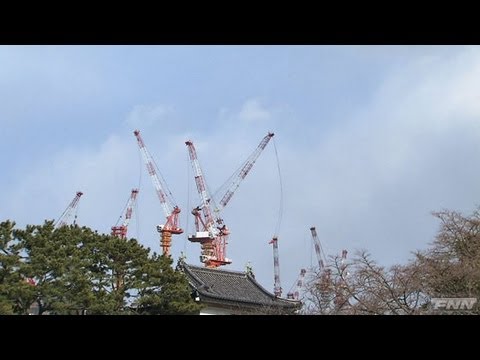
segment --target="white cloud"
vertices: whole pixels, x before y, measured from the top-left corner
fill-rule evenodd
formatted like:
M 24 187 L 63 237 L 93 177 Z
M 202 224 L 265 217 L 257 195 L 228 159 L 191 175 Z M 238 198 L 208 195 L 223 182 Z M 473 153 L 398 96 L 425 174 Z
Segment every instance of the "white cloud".
M 13 218 L 22 220 L 26 223 L 41 223 L 45 219 L 56 219 L 66 207 L 77 190 L 84 192 L 79 205 L 79 223 L 91 226 L 101 231 L 108 232 L 112 221 L 116 220 L 131 188 L 137 185 L 136 173 L 132 174 L 132 168 L 137 169 L 131 164 L 136 164 L 135 143 L 133 139 L 129 145 L 124 139 L 112 134 L 99 148 L 88 149 L 78 148 L 70 148 L 32 167 L 32 172 L 24 177 L 12 191 L 7 202 L 11 208 Z
M 126 121 L 129 126 L 136 128 L 140 127 L 142 128 L 149 127 L 167 120 L 168 118 L 174 111 L 172 106 L 161 104 L 155 105 L 139 105 L 135 106 L 128 116 Z
M 250 99 L 245 102 L 238 115 L 239 120 L 247 122 L 255 122 L 269 120 L 271 117 L 271 112 L 264 107 L 262 105 L 258 99 Z

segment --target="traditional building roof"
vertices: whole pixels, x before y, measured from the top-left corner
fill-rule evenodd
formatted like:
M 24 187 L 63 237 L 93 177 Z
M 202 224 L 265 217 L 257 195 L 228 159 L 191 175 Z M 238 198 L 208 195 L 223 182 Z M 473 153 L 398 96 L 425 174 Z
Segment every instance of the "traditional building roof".
M 196 291 L 196 294 L 202 303 L 235 309 L 242 310 L 247 313 L 257 312 L 258 313 L 292 313 L 300 308 L 301 304 L 299 301 L 287 299 L 279 298 L 262 287 L 255 279 L 251 272 L 243 272 L 208 268 L 195 266 L 180 262 L 179 267 L 186 275 L 192 288 Z

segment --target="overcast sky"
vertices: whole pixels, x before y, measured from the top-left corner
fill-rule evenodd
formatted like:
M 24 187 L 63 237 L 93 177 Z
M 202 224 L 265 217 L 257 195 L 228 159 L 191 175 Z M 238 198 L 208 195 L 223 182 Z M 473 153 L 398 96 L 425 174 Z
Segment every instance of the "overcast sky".
M 284 296 L 294 283 L 301 268 L 316 264 L 309 228 L 315 226 L 326 252 L 333 255 L 345 248 L 352 255 L 356 249 L 368 249 L 383 266 L 408 261 L 413 250 L 425 248 L 433 239 L 440 224 L 430 214 L 433 210 L 452 209 L 470 213 L 480 200 L 480 47 L 444 46 L 15 46 L 0 46 L 0 117 L 1 133 L 0 220 L 13 219 L 21 226 L 58 218 L 79 189 L 84 192 L 78 211 L 78 223 L 106 233 L 115 224 L 133 187 L 140 187 L 138 203 L 128 234 L 155 251 L 161 251 L 155 225 L 164 222 L 163 212 L 138 151 L 133 131 L 138 128 L 182 211 L 180 225 L 188 231 L 172 238 L 175 261 L 183 250 L 189 263 L 199 264 L 200 248 L 185 239 L 194 230 L 190 209 L 199 203 L 184 140 L 193 140 L 210 190 L 216 190 L 248 157 L 268 131 L 274 132 L 283 182 L 283 213 L 279 234 L 280 269 Z M 222 214 L 231 231 L 227 254 L 234 262 L 225 268 L 243 271 L 250 261 L 259 282 L 269 290 L 273 289 L 273 251 L 268 243 L 274 233 L 279 215 L 280 189 L 274 145 L 271 141 Z

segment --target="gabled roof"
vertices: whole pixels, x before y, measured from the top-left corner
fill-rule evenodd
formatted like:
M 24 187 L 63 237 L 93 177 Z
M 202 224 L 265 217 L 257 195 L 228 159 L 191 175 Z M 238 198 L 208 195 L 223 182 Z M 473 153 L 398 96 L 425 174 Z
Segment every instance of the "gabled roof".
M 212 268 L 198 267 L 181 262 L 178 267 L 183 270 L 187 277 L 192 288 L 196 290 L 202 302 L 209 303 L 215 303 L 226 306 L 249 307 L 270 309 L 270 311 L 283 311 L 292 312 L 301 306 L 300 301 L 279 298 L 262 287 L 254 278 L 250 273 Z

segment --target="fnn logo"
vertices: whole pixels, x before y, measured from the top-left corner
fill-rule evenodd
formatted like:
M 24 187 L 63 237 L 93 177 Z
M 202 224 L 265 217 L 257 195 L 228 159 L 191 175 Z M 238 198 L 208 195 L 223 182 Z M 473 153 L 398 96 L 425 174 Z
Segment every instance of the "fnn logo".
M 471 310 L 476 302 L 477 302 L 477 298 L 432 298 L 431 301 L 434 309 L 458 310 L 462 309 Z

